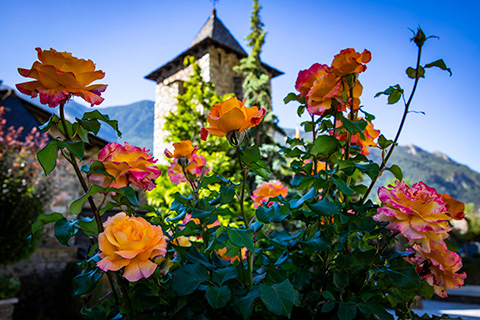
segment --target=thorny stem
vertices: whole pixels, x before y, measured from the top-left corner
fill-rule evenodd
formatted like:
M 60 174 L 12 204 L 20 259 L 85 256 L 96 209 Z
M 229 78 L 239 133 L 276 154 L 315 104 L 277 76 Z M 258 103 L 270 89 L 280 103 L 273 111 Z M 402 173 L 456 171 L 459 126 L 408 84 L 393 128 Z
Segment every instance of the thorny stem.
M 411 103 L 416 90 L 419 79 L 419 70 L 421 55 L 422 48 L 420 45 L 418 51 L 416 68 L 415 73 L 415 79 L 412 91 L 407 102 L 406 102 L 404 111 L 400 125 L 394 140 L 391 146 L 387 155 L 384 160 L 381 164 L 379 174 L 372 181 L 370 185 L 361 202 L 363 203 L 365 201 L 372 190 L 377 180 L 381 175 L 386 166 L 387 163 L 392 154 L 394 149 L 397 144 L 399 137 L 404 125 L 409 109 Z M 402 95 L 403 97 L 403 92 Z
M 247 179 L 249 170 L 247 166 L 246 168 L 241 160 L 240 153 L 240 148 L 237 147 L 237 153 L 238 159 L 242 172 L 243 177 L 241 193 L 240 198 L 240 206 L 241 212 L 246 229 L 250 229 L 250 223 L 247 218 L 244 208 L 244 199 Z M 249 286 L 253 286 L 253 252 L 247 249 L 247 259 L 249 278 Z
M 75 173 L 85 193 L 87 193 L 89 188 L 80 171 L 75 157 L 72 152 L 69 152 L 69 157 L 65 157 L 69 163 L 73 166 Z M 88 200 L 95 217 L 96 222 L 99 232 L 103 232 L 103 227 L 99 213 L 99 211 L 94 202 L 92 197 L 88 197 Z M 69 133 L 66 125 L 66 121 L 64 111 L 64 104 L 60 104 L 60 117 L 64 128 L 65 138 L 69 141 L 73 141 Z M 107 271 L 107 275 L 112 291 L 112 293 L 117 304 L 119 303 L 118 294 L 115 287 L 111 271 Z
M 316 136 L 317 133 L 315 129 L 316 126 L 315 123 L 314 115 L 312 114 L 311 113 L 312 123 L 312 127 L 313 141 L 313 145 L 315 144 Z M 317 174 L 317 158 L 318 157 L 314 156 L 313 160 L 314 164 L 313 162 L 314 175 Z

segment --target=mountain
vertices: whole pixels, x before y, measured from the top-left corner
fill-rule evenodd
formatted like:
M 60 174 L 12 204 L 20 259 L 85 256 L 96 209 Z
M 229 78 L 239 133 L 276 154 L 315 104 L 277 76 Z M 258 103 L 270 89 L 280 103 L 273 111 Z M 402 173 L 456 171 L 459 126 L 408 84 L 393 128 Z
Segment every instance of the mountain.
M 464 203 L 474 203 L 477 209 L 480 205 L 480 174 L 472 170 L 468 167 L 457 163 L 451 159 L 446 155 L 439 152 L 430 153 L 414 145 L 397 146 L 389 160 L 388 167 L 395 163 L 402 168 L 404 178 L 410 180 L 411 184 L 421 181 L 434 188 L 441 194 L 445 193 Z M 392 182 L 394 178 L 393 174 L 387 171 L 379 179 L 374 190 L 377 190 L 379 186 L 385 185 Z M 371 155 L 368 157 L 379 164 L 381 160 L 381 151 L 377 149 L 371 149 Z

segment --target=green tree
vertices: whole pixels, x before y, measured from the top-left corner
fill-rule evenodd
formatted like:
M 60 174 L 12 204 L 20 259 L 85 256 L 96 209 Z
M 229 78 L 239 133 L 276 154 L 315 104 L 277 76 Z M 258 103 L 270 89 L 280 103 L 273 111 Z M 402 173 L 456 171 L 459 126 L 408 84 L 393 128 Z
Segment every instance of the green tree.
M 287 171 L 286 160 L 282 153 L 278 152 L 281 146 L 274 140 L 274 136 L 275 132 L 285 135 L 284 131 L 277 126 L 278 118 L 273 114 L 271 102 L 270 76 L 263 66 L 260 57 L 265 40 L 266 32 L 264 29 L 264 24 L 261 20 L 260 11 L 262 8 L 258 0 L 253 0 L 253 8 L 250 20 L 250 33 L 246 38 L 247 46 L 251 48 L 251 53 L 245 58 L 241 59 L 240 65 L 234 68 L 235 71 L 241 73 L 244 77 L 243 87 L 246 106 L 255 106 L 266 109 L 267 113 L 261 125 L 254 128 L 250 131 L 251 137 L 255 140 L 255 144 L 261 147 L 262 156 L 266 161 L 273 174 L 273 178 L 284 181 L 288 178 L 283 174 Z

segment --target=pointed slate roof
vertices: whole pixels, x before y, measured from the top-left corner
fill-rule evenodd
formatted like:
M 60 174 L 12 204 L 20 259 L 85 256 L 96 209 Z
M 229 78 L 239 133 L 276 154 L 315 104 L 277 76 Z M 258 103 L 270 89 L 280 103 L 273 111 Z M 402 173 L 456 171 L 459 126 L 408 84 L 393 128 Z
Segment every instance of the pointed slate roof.
M 217 16 L 216 15 L 216 10 L 214 9 L 211 15 L 202 27 L 191 44 L 189 48 L 167 63 L 155 70 L 145 77 L 158 83 L 169 77 L 184 68 L 183 61 L 186 56 L 193 56 L 197 59 L 208 53 L 208 49 L 211 45 L 222 48 L 228 53 L 230 52 L 236 54 L 240 59 L 248 56 L 245 51 Z M 262 62 L 263 67 L 271 74 L 272 78 L 282 74 L 282 72 Z
M 210 38 L 240 53 L 247 54 L 244 50 L 221 21 L 216 15 L 216 11 L 214 8 L 211 15 L 201 29 L 190 46 L 190 48 L 208 38 Z

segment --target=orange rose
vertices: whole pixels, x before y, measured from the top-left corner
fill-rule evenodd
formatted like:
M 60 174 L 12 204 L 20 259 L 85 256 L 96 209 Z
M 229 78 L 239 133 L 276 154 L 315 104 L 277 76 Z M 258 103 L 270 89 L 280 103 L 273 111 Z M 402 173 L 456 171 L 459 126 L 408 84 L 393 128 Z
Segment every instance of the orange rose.
M 259 109 L 256 107 L 245 107 L 244 102 L 240 101 L 235 97 L 232 97 L 225 101 L 217 104 L 214 104 L 212 109 L 207 116 L 207 120 L 210 125 L 208 128 L 202 128 L 201 137 L 205 141 L 209 133 L 210 134 L 221 137 L 233 132 L 242 132 L 250 128 L 258 125 L 262 120 L 267 111 L 263 108 Z
M 125 142 L 124 146 L 117 143 L 109 143 L 99 152 L 98 159 L 104 164 L 105 170 L 115 179 L 113 180 L 107 175 L 95 173 L 89 175 L 89 179 L 93 181 L 101 181 L 103 187 L 120 188 L 127 186 L 131 183 L 143 190 L 151 190 L 155 187 L 154 180 L 160 176 L 161 172 L 155 165 L 156 160 L 151 156 L 147 154 L 148 150 L 136 147 Z
M 206 161 L 204 157 L 198 154 L 193 154 L 190 162 L 185 168 L 185 172 L 189 173 L 196 177 L 200 177 L 201 175 L 209 172 L 209 168 L 206 165 Z M 181 166 L 178 162 L 178 159 L 175 159 L 172 163 L 167 172 L 170 179 L 173 183 L 178 184 L 187 182 L 185 175 Z
M 105 73 L 99 70 L 95 71 L 95 64 L 90 60 L 79 59 L 66 52 L 58 52 L 53 49 L 43 51 L 39 48 L 36 48 L 40 62 L 36 61 L 30 70 L 19 68 L 18 71 L 22 76 L 37 79 L 34 81 L 17 84 L 16 86 L 19 91 L 34 98 L 39 94 L 41 104 L 47 104 L 53 108 L 60 104 L 64 104 L 73 95 L 81 97 L 92 105 L 99 105 L 104 99 L 100 97 L 101 93 L 105 91 L 107 86 L 102 84 L 94 85 L 88 85 L 93 81 L 104 78 Z
M 219 255 L 221 259 L 225 261 L 229 261 L 232 263 L 235 261 L 239 260 L 239 259 L 238 255 L 237 255 L 233 257 L 226 255 L 227 249 L 228 248 L 224 247 L 220 249 L 217 249 L 216 251 L 217 255 Z M 242 247 L 240 253 L 241 251 L 242 260 L 246 259 L 246 255 L 247 249 L 244 247 Z
M 422 247 L 415 245 L 416 255 L 412 258 L 407 258 L 407 260 L 416 265 L 417 273 L 421 275 L 426 282 L 434 288 L 435 293 L 439 296 L 444 298 L 447 297 L 447 289 L 459 288 L 464 284 L 464 280 L 466 277 L 466 273 L 457 273 L 462 267 L 462 262 L 460 256 L 454 252 L 449 250 L 445 244 L 440 244 L 436 242 L 431 242 L 431 248 L 428 252 L 423 250 Z
M 359 73 L 365 71 L 367 67 L 363 63 L 368 63 L 371 59 L 371 54 L 368 50 L 364 50 L 361 54 L 357 52 L 354 49 L 350 48 L 349 49 L 345 49 L 335 56 L 332 64 L 332 68 L 331 72 L 335 73 L 336 75 L 340 77 L 345 75 Z
M 323 65 L 315 63 L 308 69 L 300 71 L 297 78 L 295 86 L 296 90 L 300 91 L 300 96 L 305 97 L 310 90 L 314 83 L 321 75 L 325 74 L 328 67 L 327 65 Z
M 269 181 L 263 183 L 253 191 L 253 195 L 251 196 L 254 201 L 254 208 L 264 205 L 269 199 L 281 195 L 284 197 L 286 197 L 288 193 L 288 188 L 284 186 L 280 181 Z M 268 203 L 267 206 L 271 205 L 271 203 Z
M 307 110 L 310 114 L 315 115 L 323 115 L 323 113 L 332 107 L 332 102 L 338 95 L 342 96 L 342 92 L 340 90 L 340 84 L 339 79 L 334 73 L 330 73 L 325 69 L 318 73 L 319 75 L 316 81 L 314 82 L 307 95 Z
M 194 148 L 191 141 L 189 140 L 184 140 L 182 141 L 177 143 L 173 143 L 174 148 L 174 152 L 173 153 L 171 152 L 167 149 L 164 150 L 165 155 L 169 158 L 182 159 L 180 158 L 191 159 L 193 154 L 197 152 L 198 148 L 198 146 Z
M 377 145 L 374 139 L 378 138 L 380 134 L 379 130 L 374 129 L 373 124 L 367 120 L 367 125 L 365 130 L 363 132 L 363 137 L 358 133 L 351 135 L 351 145 L 355 145 L 361 147 L 361 153 L 365 155 L 369 155 L 370 153 L 367 147 L 371 147 Z M 344 141 L 347 139 L 348 135 L 346 131 L 341 132 L 343 133 L 338 134 L 337 139 Z M 337 122 L 337 127 L 342 126 L 342 123 L 339 119 Z M 359 120 L 364 118 L 358 118 Z
M 125 212 L 121 212 L 110 218 L 104 223 L 105 231 L 99 234 L 99 248 L 101 252 L 99 256 L 102 260 L 98 261 L 96 266 L 105 271 L 117 271 L 125 267 L 123 275 L 128 281 L 133 282 L 137 281 L 142 278 L 147 278 L 152 275 L 158 265 L 149 260 L 159 256 L 165 256 L 166 252 L 166 242 L 161 227 L 152 225 L 144 219 L 140 217 L 128 217 Z
M 442 196 L 443 200 L 446 204 L 447 210 L 454 220 L 462 220 L 465 216 L 465 207 L 464 203 L 457 200 L 453 198 L 447 194 L 439 194 Z
M 397 180 L 391 190 L 381 186 L 378 191 L 379 198 L 383 205 L 377 212 L 373 219 L 381 222 L 389 222 L 387 228 L 393 231 L 398 231 L 412 243 L 416 243 L 422 247 L 425 252 L 429 252 L 431 244 L 434 242 L 442 244 L 443 240 L 451 229 L 448 222 L 451 218 L 447 213 L 447 208 L 441 196 L 432 188 L 421 182 L 416 183 L 409 187 L 403 182 Z

